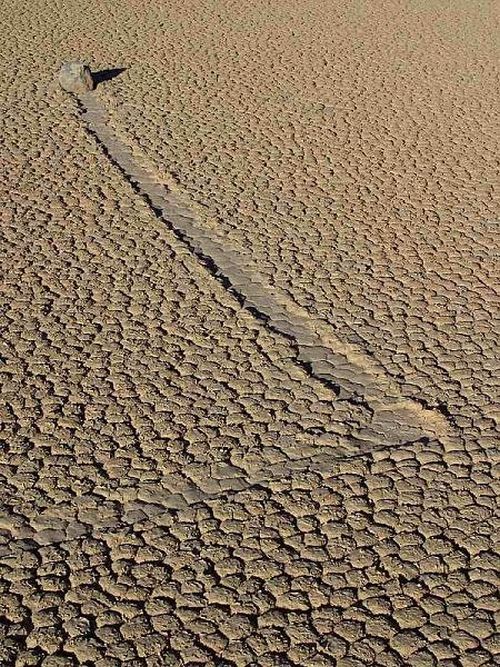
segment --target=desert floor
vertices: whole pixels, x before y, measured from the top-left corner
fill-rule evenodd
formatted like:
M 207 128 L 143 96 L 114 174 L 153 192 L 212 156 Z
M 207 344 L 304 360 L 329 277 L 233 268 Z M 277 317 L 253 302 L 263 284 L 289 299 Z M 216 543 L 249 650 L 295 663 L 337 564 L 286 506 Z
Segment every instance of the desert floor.
M 3 0 L 0 76 L 1 303 L 0 580 L 0 666 L 278 666 L 492 667 L 500 657 L 498 465 L 499 205 L 499 20 L 495 1 L 371 0 L 122 0 Z M 80 100 L 61 91 L 56 74 L 62 62 L 81 59 L 102 75 L 95 91 Z

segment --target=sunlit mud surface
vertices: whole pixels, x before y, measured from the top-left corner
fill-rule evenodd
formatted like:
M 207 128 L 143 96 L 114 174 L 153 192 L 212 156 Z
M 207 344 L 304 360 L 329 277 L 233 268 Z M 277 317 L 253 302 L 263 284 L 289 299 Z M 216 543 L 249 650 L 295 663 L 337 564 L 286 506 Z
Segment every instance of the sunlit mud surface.
M 499 659 L 498 368 L 499 131 L 498 26 L 494 2 L 164 2 L 149 0 L 84 4 L 9 0 L 1 8 L 4 59 L 0 65 L 1 314 L 0 567 L 0 665 L 65 666 L 388 666 L 491 667 Z M 95 72 L 122 67 L 82 100 L 65 95 L 54 82 L 61 60 L 86 60 Z

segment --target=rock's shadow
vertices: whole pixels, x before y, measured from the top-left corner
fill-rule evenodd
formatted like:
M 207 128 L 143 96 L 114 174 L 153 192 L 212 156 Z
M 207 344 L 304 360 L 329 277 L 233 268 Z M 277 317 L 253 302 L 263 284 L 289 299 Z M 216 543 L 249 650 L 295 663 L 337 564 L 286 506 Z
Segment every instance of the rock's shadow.
M 97 72 L 93 72 L 92 75 L 95 87 L 96 87 L 102 83 L 109 81 L 125 72 L 127 68 L 113 68 L 109 69 L 101 70 Z

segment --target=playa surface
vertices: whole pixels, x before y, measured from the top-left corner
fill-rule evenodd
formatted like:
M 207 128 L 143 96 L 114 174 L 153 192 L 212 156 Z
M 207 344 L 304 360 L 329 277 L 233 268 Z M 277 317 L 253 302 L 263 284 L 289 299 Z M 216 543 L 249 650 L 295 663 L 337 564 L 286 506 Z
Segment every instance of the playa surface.
M 291 666 L 490 667 L 500 658 L 499 612 L 499 250 L 500 246 L 498 20 L 494 2 L 387 1 L 221 2 L 140 0 L 96 3 L 6 0 L 1 7 L 4 58 L 0 66 L 1 315 L 0 566 L 0 664 L 8 666 Z M 97 74 L 97 90 L 80 100 L 61 92 L 55 77 L 62 61 L 85 60 Z

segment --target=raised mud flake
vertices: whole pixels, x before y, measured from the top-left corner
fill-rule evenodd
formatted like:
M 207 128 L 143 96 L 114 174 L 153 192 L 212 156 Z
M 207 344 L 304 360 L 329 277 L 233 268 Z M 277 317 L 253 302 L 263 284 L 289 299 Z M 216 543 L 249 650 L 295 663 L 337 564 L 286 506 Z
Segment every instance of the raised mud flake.
M 90 69 L 85 63 L 78 61 L 64 63 L 61 67 L 58 74 L 58 79 L 60 86 L 66 91 L 78 95 L 91 91 L 94 87 L 94 83 Z

